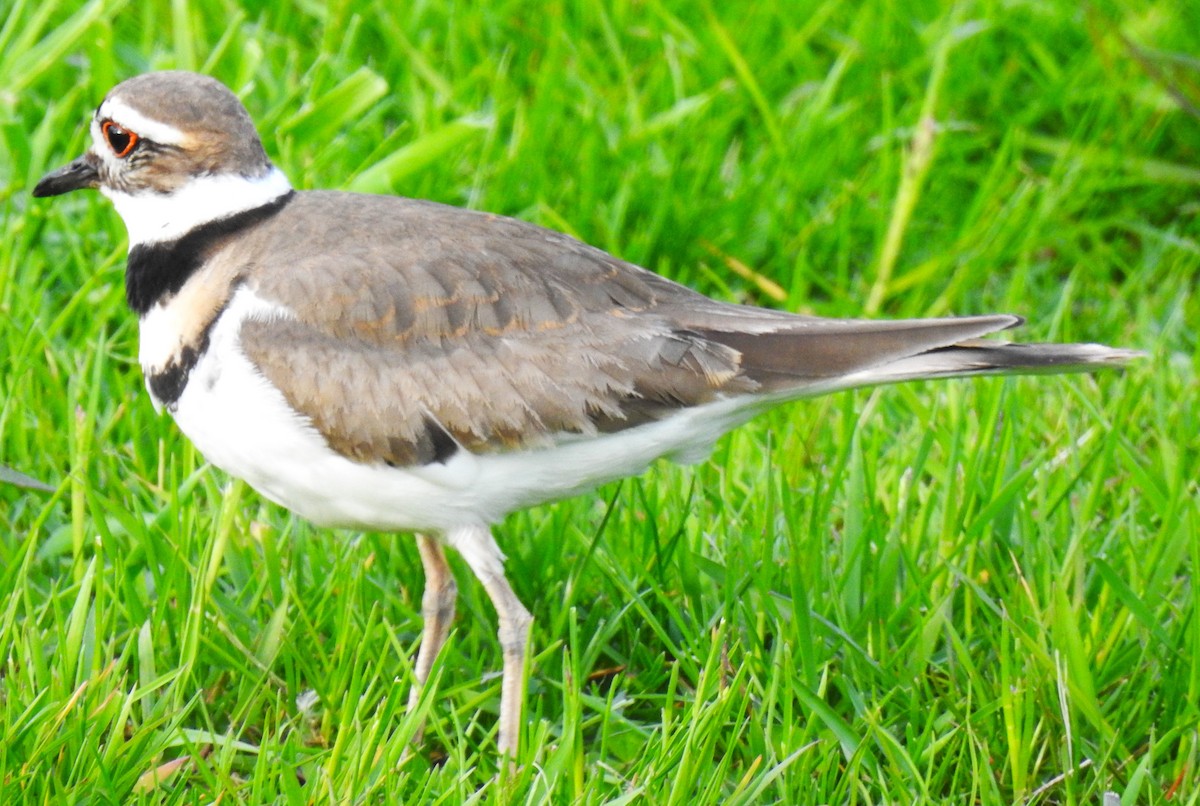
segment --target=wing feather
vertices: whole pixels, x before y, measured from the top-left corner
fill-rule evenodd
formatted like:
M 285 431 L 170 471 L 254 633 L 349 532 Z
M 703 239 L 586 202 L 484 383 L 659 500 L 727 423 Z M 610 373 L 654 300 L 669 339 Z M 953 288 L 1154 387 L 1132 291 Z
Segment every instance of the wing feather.
M 718 302 L 565 236 L 524 222 L 408 199 L 313 192 L 301 194 L 256 234 L 254 248 L 231 257 L 245 266 L 238 280 L 289 312 L 288 318 L 244 322 L 240 334 L 242 349 L 296 410 L 308 417 L 334 450 L 357 461 L 404 466 L 445 460 L 449 443 L 474 452 L 502 451 L 550 442 L 565 436 L 618 431 L 724 395 L 783 390 L 802 397 L 806 382 L 827 379 L 973 338 L 1018 322 L 1011 316 L 896 322 L 826 320 Z M 294 254 L 296 242 L 315 246 L 285 266 L 270 255 Z

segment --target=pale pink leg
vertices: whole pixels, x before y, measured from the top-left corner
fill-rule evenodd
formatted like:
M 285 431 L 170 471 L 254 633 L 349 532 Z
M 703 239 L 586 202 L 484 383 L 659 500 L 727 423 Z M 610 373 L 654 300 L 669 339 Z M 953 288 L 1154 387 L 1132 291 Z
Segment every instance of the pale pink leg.
M 416 539 L 425 575 L 425 586 L 422 598 L 423 631 L 414 669 L 416 684 L 411 688 L 408 705 L 410 710 L 416 707 L 435 661 L 446 640 L 454 616 L 457 591 L 455 580 L 447 563 L 441 543 L 434 539 L 418 534 Z M 419 742 L 423 732 L 423 723 L 414 734 L 414 742 Z
M 503 658 L 503 667 L 500 712 L 498 731 L 498 749 L 502 755 L 516 756 L 518 750 L 524 694 L 524 662 L 532 616 L 515 595 L 503 572 L 503 557 L 487 526 L 461 527 L 447 533 L 446 542 L 459 551 L 485 589 L 497 612 L 499 628 L 498 636 Z

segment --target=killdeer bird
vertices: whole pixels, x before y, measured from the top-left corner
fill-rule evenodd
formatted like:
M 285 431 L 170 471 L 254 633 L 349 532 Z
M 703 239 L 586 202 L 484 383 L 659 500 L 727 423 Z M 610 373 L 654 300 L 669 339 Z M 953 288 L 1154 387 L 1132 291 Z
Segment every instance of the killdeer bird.
M 643 472 L 656 458 L 699 461 L 723 433 L 781 402 L 871 384 L 978 374 L 1081 371 L 1123 364 L 1138 353 L 1095 345 L 1014 344 L 980 339 L 1022 322 L 1010 314 L 900 321 L 830 320 L 716 301 L 566 236 L 505 217 L 404 198 L 295 190 L 269 159 L 248 113 L 235 95 L 213 78 L 185 72 L 159 72 L 128 79 L 109 92 L 91 120 L 91 146 L 81 157 L 42 178 L 32 193 L 40 198 L 92 187 L 111 199 L 129 230 L 126 300 L 140 318 L 139 358 L 153 403 L 166 409 L 209 461 L 317 525 L 414 532 L 427 581 L 421 605 L 425 623 L 415 665 L 414 700 L 448 634 L 457 592 L 443 549 L 456 548 L 485 588 L 497 611 L 503 660 L 498 749 L 516 752 L 523 695 L 523 663 L 531 617 L 508 583 L 490 526 L 514 510 L 582 493 L 608 481 Z

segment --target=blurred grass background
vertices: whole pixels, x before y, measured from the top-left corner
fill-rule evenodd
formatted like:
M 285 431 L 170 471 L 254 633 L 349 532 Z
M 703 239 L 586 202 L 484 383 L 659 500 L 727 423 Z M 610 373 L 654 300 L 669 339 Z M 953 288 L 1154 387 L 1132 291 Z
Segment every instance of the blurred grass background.
M 0 467 L 0 502 L 0 801 L 7 803 L 380 802 L 437 803 L 997 803 L 1198 802 L 1200 627 L 1191 572 L 1200 554 L 1196 275 L 1200 265 L 1200 15 L 1185 2 L 836 2 L 829 0 L 410 3 L 0 0 Z M 536 616 L 521 768 L 499 776 L 494 744 L 499 660 L 490 605 L 460 563 L 461 610 L 425 710 L 431 727 L 416 757 L 401 761 L 415 722 L 403 707 L 419 625 L 420 561 L 406 536 L 319 532 L 210 469 L 142 392 L 135 320 L 122 301 L 125 231 L 109 205 L 93 193 L 35 202 L 27 194 L 39 176 L 83 151 L 90 114 L 110 86 L 133 74 L 166 67 L 205 71 L 243 97 L 272 156 L 297 186 L 402 193 L 520 217 L 561 230 L 718 297 L 831 316 L 917 316 L 1008 311 L 1030 319 L 1019 339 L 1097 341 L 1147 350 L 1150 356 L 1125 374 L 920 384 L 839 395 L 778 410 L 724 440 L 710 462 L 687 470 L 668 466 L 590 496 L 512 516 L 498 531 L 516 589 Z M 10 482 L 48 482 L 52 493 Z

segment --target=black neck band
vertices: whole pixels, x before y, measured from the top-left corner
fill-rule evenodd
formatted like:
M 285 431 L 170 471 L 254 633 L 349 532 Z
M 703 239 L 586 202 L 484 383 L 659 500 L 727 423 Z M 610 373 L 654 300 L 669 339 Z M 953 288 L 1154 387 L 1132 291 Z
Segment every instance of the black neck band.
M 139 315 L 143 315 L 157 302 L 169 295 L 175 294 L 208 257 L 212 248 L 231 235 L 254 226 L 282 210 L 294 195 L 294 191 L 289 191 L 278 198 L 264 205 L 200 225 L 173 241 L 136 245 L 129 253 L 126 274 L 126 296 L 129 306 Z

